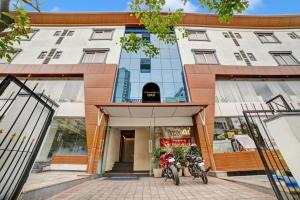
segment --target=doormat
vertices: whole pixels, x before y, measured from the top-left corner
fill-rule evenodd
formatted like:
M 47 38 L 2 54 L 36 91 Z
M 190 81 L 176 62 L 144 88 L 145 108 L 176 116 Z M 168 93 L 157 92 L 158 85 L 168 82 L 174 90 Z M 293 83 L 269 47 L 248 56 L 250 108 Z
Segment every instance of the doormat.
M 137 180 L 140 178 L 136 176 L 111 176 L 113 177 L 108 177 L 103 180 Z

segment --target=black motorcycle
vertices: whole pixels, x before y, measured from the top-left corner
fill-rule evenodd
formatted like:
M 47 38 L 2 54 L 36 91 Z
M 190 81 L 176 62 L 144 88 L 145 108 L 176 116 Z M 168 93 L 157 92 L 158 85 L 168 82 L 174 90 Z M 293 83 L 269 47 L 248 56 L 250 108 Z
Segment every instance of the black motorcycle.
M 208 182 L 207 173 L 205 169 L 205 166 L 204 161 L 201 157 L 192 155 L 187 155 L 187 158 L 186 156 L 188 163 L 188 169 L 191 175 L 195 178 L 200 178 L 202 179 L 204 184 L 207 184 Z

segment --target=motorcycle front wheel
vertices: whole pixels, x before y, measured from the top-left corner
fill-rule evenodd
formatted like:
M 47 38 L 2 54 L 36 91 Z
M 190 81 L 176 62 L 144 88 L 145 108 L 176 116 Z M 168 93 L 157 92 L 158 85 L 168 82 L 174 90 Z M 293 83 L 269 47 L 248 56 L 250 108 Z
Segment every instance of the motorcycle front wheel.
M 204 184 L 207 184 L 208 182 L 207 174 L 205 170 L 204 171 L 202 166 L 200 166 L 200 164 L 197 165 L 199 172 L 200 170 L 202 180 Z
M 204 173 L 203 171 L 201 177 L 202 179 L 204 184 L 207 184 L 208 182 L 207 174 L 204 170 Z
M 171 165 L 170 168 L 172 172 L 173 178 L 172 176 L 175 185 L 179 185 L 180 181 L 179 179 L 179 175 L 177 169 L 174 165 Z

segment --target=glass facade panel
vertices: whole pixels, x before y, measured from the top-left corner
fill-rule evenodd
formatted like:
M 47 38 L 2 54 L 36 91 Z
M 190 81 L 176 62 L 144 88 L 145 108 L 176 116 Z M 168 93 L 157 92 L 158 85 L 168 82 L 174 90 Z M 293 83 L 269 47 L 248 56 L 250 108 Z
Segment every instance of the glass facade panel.
M 189 146 L 193 143 L 195 143 L 194 136 L 194 132 L 193 127 L 154 127 L 154 148 L 159 148 L 157 147 L 166 148 L 172 148 Z
M 300 104 L 300 79 L 239 79 L 232 79 L 230 80 L 217 80 L 216 85 L 216 103 L 232 103 L 255 102 L 263 103 L 267 100 L 280 94 L 284 96 L 287 101 L 296 105 Z
M 128 53 L 123 49 L 121 53 L 120 63 L 118 69 L 117 84 L 115 85 L 114 98 L 114 102 L 142 102 L 142 90 L 145 84 L 152 82 L 156 83 L 160 88 L 160 92 L 161 102 L 187 102 L 186 86 L 184 81 L 182 64 L 180 58 L 177 44 L 166 44 L 160 41 L 152 34 L 147 33 L 145 29 L 131 28 L 127 28 L 125 34 L 129 34 L 133 32 L 140 36 L 146 36 L 146 33 L 150 35 L 150 42 L 160 48 L 160 54 L 150 59 L 151 66 L 150 70 L 141 70 L 141 59 L 147 58 L 142 51 L 135 53 Z
M 51 159 L 53 155 L 87 155 L 86 134 L 85 123 L 85 119 L 83 118 L 63 117 L 65 118 L 54 118 L 49 129 L 48 138 L 52 136 L 54 138 L 51 147 L 50 151 L 48 155 L 48 159 Z
M 278 79 L 270 78 L 268 79 L 231 79 L 217 80 L 216 85 L 216 111 L 214 139 L 213 147 L 215 152 L 224 152 L 247 151 L 253 150 L 253 148 L 249 149 L 245 149 L 243 145 L 248 147 L 252 145 L 253 147 L 253 142 L 248 131 L 245 127 L 245 120 L 241 108 L 246 106 L 251 109 L 255 105 L 257 109 L 260 109 L 262 105 L 265 105 L 265 101 L 280 94 L 286 99 L 289 104 L 296 109 L 300 109 L 300 79 L 295 78 L 283 79 Z M 261 131 L 263 135 L 264 131 L 260 125 L 259 119 L 254 117 L 253 120 L 257 121 L 258 127 Z M 266 138 L 266 135 L 261 136 Z
M 249 136 L 246 122 L 245 121 L 244 117 L 239 116 L 237 117 L 217 117 L 215 120 L 214 145 L 213 143 L 214 152 L 228 152 L 249 151 L 254 151 L 256 148 L 253 139 Z
M 38 83 L 38 85 L 35 91 L 41 91 L 45 90 L 46 94 L 50 96 L 50 98 L 56 102 L 84 102 L 84 88 L 83 81 L 82 79 L 72 78 L 35 78 L 31 77 L 27 82 L 26 85 L 33 89 L 34 85 Z

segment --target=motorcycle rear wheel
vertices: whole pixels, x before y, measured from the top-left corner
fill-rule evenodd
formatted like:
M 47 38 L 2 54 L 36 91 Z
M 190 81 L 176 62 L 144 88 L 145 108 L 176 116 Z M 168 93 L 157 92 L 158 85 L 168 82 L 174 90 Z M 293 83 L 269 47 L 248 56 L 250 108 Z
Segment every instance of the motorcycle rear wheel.
M 171 165 L 170 168 L 172 172 L 173 176 L 173 178 L 172 176 L 175 185 L 179 185 L 180 181 L 179 179 L 179 175 L 177 169 L 174 165 Z

